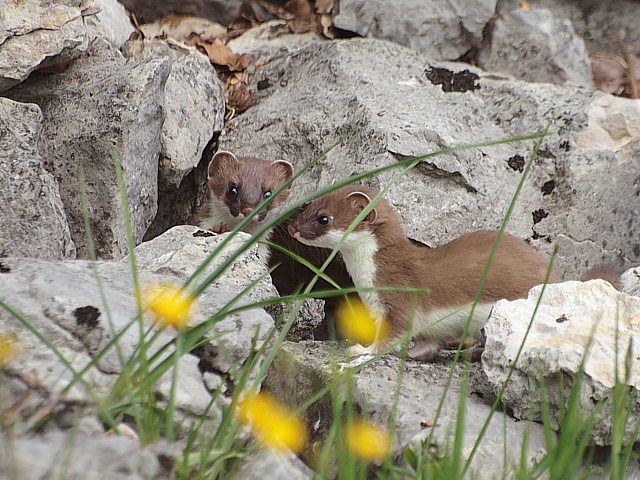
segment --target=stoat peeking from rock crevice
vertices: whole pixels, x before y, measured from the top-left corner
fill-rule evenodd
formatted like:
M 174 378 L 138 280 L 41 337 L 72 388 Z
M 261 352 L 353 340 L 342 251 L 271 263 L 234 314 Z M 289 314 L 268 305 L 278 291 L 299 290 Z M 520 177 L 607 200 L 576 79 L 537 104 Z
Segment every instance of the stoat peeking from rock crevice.
M 200 227 L 219 233 L 228 232 L 239 224 L 266 199 L 293 176 L 293 168 L 290 163 L 282 160 L 271 161 L 253 157 L 239 157 L 228 151 L 218 151 L 213 157 L 208 167 L 209 201 L 198 210 L 193 222 Z M 314 276 L 312 272 L 292 259 L 288 254 L 259 245 L 259 254 L 262 261 L 267 263 L 269 267 L 278 266 L 272 274 L 273 283 L 281 295 L 294 294 L 300 287 L 308 283 Z M 330 251 L 304 245 L 294 240 L 288 235 L 286 224 L 276 226 L 262 237 L 278 244 L 306 259 L 317 267 L 321 266 L 327 258 Z M 280 208 L 289 196 L 289 189 L 282 192 L 245 227 L 244 231 L 253 234 L 265 223 L 279 214 Z M 353 286 L 341 258 L 335 258 L 324 272 L 342 287 Z M 329 284 L 321 280 L 316 284 L 315 291 L 333 288 Z

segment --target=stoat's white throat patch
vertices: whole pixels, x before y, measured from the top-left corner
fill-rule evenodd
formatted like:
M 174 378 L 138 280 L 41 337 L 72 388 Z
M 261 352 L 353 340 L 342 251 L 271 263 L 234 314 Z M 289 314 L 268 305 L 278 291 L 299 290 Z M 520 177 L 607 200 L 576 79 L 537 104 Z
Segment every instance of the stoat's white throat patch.
M 350 234 L 341 248 L 341 252 L 347 269 L 353 281 L 356 288 L 370 288 L 375 286 L 376 269 L 375 256 L 379 248 L 377 240 L 374 234 L 368 231 L 355 231 Z M 386 318 L 386 310 L 383 305 L 377 292 L 360 292 L 359 295 L 375 317 Z M 338 239 L 342 237 L 343 232 L 340 232 Z

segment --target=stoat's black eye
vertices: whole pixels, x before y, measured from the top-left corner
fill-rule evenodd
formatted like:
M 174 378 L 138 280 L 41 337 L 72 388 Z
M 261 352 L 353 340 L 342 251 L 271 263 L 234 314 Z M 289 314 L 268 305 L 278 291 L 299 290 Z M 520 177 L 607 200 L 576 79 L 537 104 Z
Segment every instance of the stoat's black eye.
M 269 198 L 272 194 L 272 191 L 270 190 L 268 190 L 263 193 L 263 198 L 265 199 Z
M 324 226 L 328 225 L 331 219 L 328 216 L 324 215 L 318 215 L 316 219 L 319 225 Z
M 227 194 L 230 197 L 236 197 L 238 194 L 238 189 L 236 186 L 232 185 L 228 187 Z

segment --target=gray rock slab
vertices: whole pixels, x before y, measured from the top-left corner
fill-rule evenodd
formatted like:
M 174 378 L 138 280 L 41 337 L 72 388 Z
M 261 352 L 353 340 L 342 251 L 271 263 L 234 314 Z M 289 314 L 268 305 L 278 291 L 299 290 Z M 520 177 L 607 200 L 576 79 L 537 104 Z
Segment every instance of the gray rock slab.
M 456 60 L 468 51 L 482 39 L 483 28 L 495 13 L 496 0 L 481 0 L 461 1 L 439 0 L 427 2 L 416 2 L 412 0 L 403 0 L 392 2 L 381 0 L 340 0 L 339 12 L 334 19 L 334 27 L 356 33 L 361 36 L 388 40 L 411 48 L 434 60 Z
M 163 472 L 159 459 L 151 452 L 142 448 L 129 438 L 122 436 L 91 436 L 68 432 L 57 432 L 48 434 L 16 439 L 2 438 L 12 448 L 0 450 L 0 478 L 18 478 L 26 480 L 42 480 L 54 477 L 59 478 L 97 480 L 107 478 L 116 478 L 124 480 L 145 480 L 169 478 L 167 472 Z
M 225 98 L 223 88 L 207 56 L 192 47 L 188 47 L 171 40 L 147 40 L 135 42 L 137 45 L 128 46 L 128 58 L 143 61 L 166 58 L 171 59 L 171 69 L 164 92 L 165 118 L 161 137 L 162 145 L 160 167 L 160 173 L 166 183 L 177 189 L 185 176 L 197 166 L 207 145 L 212 139 L 215 133 L 219 133 L 224 126 Z
M 640 344 L 640 299 L 617 291 L 602 279 L 587 282 L 570 282 L 548 285 L 526 342 L 505 391 L 504 400 L 517 418 L 541 419 L 540 378 L 545 382 L 546 397 L 551 413 L 552 427 L 558 428 L 568 395 L 586 351 L 589 338 L 593 338 L 584 367 L 585 376 L 580 389 L 580 406 L 584 412 L 591 412 L 598 402 L 610 399 L 615 382 L 616 362 L 619 370 L 619 380 L 624 382 L 625 362 L 628 346 L 632 345 L 631 369 L 628 384 L 636 392 L 640 386 L 640 372 L 636 369 Z M 496 391 L 501 387 L 522 343 L 536 303 L 541 295 L 541 287 L 533 287 L 528 298 L 511 302 L 503 300 L 496 304 L 485 327 L 486 343 L 482 361 L 484 371 Z M 596 422 L 591 437 L 597 445 L 610 445 L 612 438 L 612 405 L 608 401 L 603 410 L 596 415 Z M 632 403 L 625 428 L 625 441 L 638 441 L 630 436 L 640 418 L 640 403 L 637 399 Z
M 408 363 L 402 379 L 394 427 L 395 436 L 394 451 L 398 455 L 407 445 L 419 449 L 431 430 L 420 425 L 434 419 L 439 400 L 443 393 L 449 366 L 438 363 Z M 286 396 L 285 400 L 292 405 L 298 405 L 328 383 L 331 377 L 330 347 L 328 342 L 303 342 L 296 344 L 286 342 L 278 353 L 263 386 L 274 394 Z M 512 472 L 519 462 L 525 430 L 529 428 L 526 461 L 531 464 L 542 458 L 545 452 L 542 426 L 533 423 L 519 422 L 496 411 L 471 465 L 470 475 L 474 478 L 491 479 L 505 478 L 502 474 Z M 401 366 L 401 360 L 394 356 L 385 356 L 354 375 L 353 394 L 357 406 L 367 412 L 373 422 L 386 427 L 393 412 L 393 399 Z M 425 447 L 444 452 L 448 443 L 452 442 L 459 395 L 460 368 L 455 373 L 453 385 L 446 397 L 442 413 L 433 433 L 432 444 Z M 472 396 L 467 399 L 463 456 L 468 455 L 491 408 L 476 397 Z M 331 421 L 331 407 L 327 400 L 315 404 L 307 413 L 308 420 L 321 432 L 326 430 Z M 355 366 L 356 362 L 338 363 L 339 367 Z M 507 452 L 507 461 L 505 466 L 504 457 L 505 447 Z
M 6 98 L 0 98 L 0 256 L 20 256 L 52 259 L 75 258 L 75 248 L 70 232 L 57 181 L 44 167 L 44 161 L 38 148 L 43 127 L 43 113 L 37 105 L 18 103 Z
M 622 292 L 631 295 L 640 296 L 640 267 L 635 267 L 624 272 L 620 277 L 621 289 Z
M 92 0 L 99 6 L 100 10 L 96 15 L 85 17 L 84 20 L 87 30 L 89 41 L 99 37 L 107 40 L 117 48 L 121 48 L 135 30 L 127 11 L 121 3 L 116 0 Z
M 313 478 L 313 471 L 308 468 L 301 460 L 291 453 L 280 453 L 272 452 L 266 449 L 261 449 L 249 455 L 248 458 L 244 459 L 240 468 L 231 478 L 234 480 L 272 480 L 281 479 L 304 480 Z
M 229 234 L 218 235 L 206 232 L 194 226 L 176 226 L 152 240 L 141 244 L 135 250 L 137 265 L 142 269 L 153 273 L 174 275 L 185 281 Z M 267 269 L 257 256 L 258 245 L 254 244 L 228 267 L 219 279 L 213 282 L 211 286 L 232 293 L 239 293 L 267 273 Z M 211 274 L 238 249 L 252 238 L 249 234 L 241 232 L 234 236 L 222 252 L 212 261 L 203 274 L 202 279 Z M 277 297 L 278 293 L 268 275 L 251 288 L 241 302 L 256 301 Z M 129 261 L 126 256 L 123 262 Z
M 206 169 L 211 156 L 208 147 L 224 127 L 225 99 L 223 88 L 208 58 L 194 48 L 185 46 L 171 40 L 138 40 L 129 42 L 124 50 L 127 57 L 139 61 L 171 59 L 171 69 L 164 92 L 165 120 L 162 128 L 160 159 L 158 177 L 158 212 L 144 239 L 152 238 L 174 225 L 184 223 L 192 217 L 199 191 L 206 183 Z
M 312 42 L 293 51 L 270 52 L 254 82 L 267 78 L 273 86 L 256 92 L 257 105 L 231 122 L 231 128 L 220 139 L 220 147 L 241 154 L 288 160 L 297 170 L 349 132 L 354 133 L 345 144 L 335 148 L 292 188 L 293 195 L 298 197 L 367 170 L 446 147 L 540 132 L 551 124 L 551 133 L 542 141 L 540 151 L 513 212 L 507 231 L 526 239 L 543 252 L 550 252 L 555 241 L 561 245 L 555 268 L 567 278 L 576 278 L 599 262 L 630 266 L 638 263 L 640 251 L 635 246 L 640 235 L 640 198 L 635 180 L 640 174 L 640 163 L 627 160 L 638 155 L 637 104 L 630 100 L 622 106 L 612 97 L 581 88 L 568 88 L 547 84 L 532 84 L 481 72 L 461 63 L 433 63 L 411 50 L 379 40 L 355 39 L 329 42 Z M 401 215 L 408 235 L 431 246 L 443 244 L 464 233 L 483 228 L 499 227 L 536 142 L 528 141 L 454 152 L 426 159 L 398 181 L 386 196 Z M 623 134 L 619 143 L 591 141 L 583 135 L 602 117 L 611 138 Z M 390 181 L 395 173 L 382 174 L 363 182 L 377 189 Z
M 587 87 L 592 87 L 592 76 L 590 63 L 583 39 L 576 34 L 570 20 L 556 17 L 550 9 L 516 9 L 498 16 L 491 28 L 487 40 L 480 49 L 477 62 L 484 70 L 505 72 L 525 81 L 533 82 L 562 84 L 566 82 Z
M 576 33 L 583 38 L 589 52 L 609 52 L 619 54 L 618 35 L 624 43 L 628 51 L 632 53 L 640 51 L 640 32 L 637 27 L 640 22 L 640 11 L 636 0 L 612 0 L 608 2 L 569 0 L 565 1 L 549 0 L 532 0 L 527 3 L 534 9 L 546 8 L 552 11 L 557 19 L 570 20 L 573 24 Z M 497 5 L 498 12 L 510 12 L 519 6 L 520 0 L 498 0 Z
M 120 258 L 126 253 L 126 237 L 114 164 L 114 155 L 118 155 L 123 165 L 124 179 L 130 208 L 134 241 L 139 244 L 157 211 L 157 179 L 162 127 L 164 120 L 164 90 L 171 63 L 169 59 L 154 59 L 146 61 L 127 61 L 114 47 L 102 40 L 95 40 L 88 55 L 75 61 L 64 73 L 36 78 L 7 92 L 15 100 L 38 104 L 44 113 L 44 126 L 39 147 L 47 168 L 59 182 L 61 195 L 69 221 L 72 237 L 80 258 L 88 258 L 81 202 L 80 170 L 84 171 L 88 203 L 88 213 L 98 258 Z
M 84 365 L 113 338 L 112 331 L 120 331 L 128 327 L 119 340 L 119 349 L 124 359 L 129 358 L 139 344 L 138 326 L 132 320 L 136 318 L 136 305 L 130 265 L 118 262 L 100 262 L 94 265 L 85 261 L 72 261 L 56 263 L 25 259 L 3 259 L 0 286 L 3 301 L 22 312 L 42 334 L 51 341 L 79 371 Z M 273 321 L 263 310 L 232 314 L 213 327 L 210 334 L 216 339 L 207 347 L 207 362 L 240 365 L 245 361 L 251 350 L 251 341 L 255 335 L 260 343 L 273 325 Z M 42 341 L 26 331 L 24 325 L 3 309 L 0 313 L 0 330 L 7 332 L 16 332 L 24 346 L 24 354 L 11 364 L 11 369 L 28 372 L 54 392 L 60 392 L 72 377 L 51 351 L 43 346 Z M 183 409 L 197 414 L 202 413 L 210 397 L 197 373 L 194 360 L 184 364 L 183 371 L 192 373 L 178 378 L 178 398 Z M 122 371 L 117 349 L 111 348 L 97 363 L 97 367 L 89 371 L 86 381 L 98 391 L 106 391 L 115 380 L 115 374 Z M 230 300 L 230 295 L 210 287 L 198 300 L 192 321 L 198 324 L 220 310 Z M 174 276 L 143 272 L 139 273 L 141 287 L 162 282 L 178 283 L 180 279 Z M 172 339 L 172 332 L 167 330 L 159 334 L 154 344 L 148 347 L 150 352 L 154 352 Z M 75 385 L 71 397 L 86 401 L 86 395 L 81 386 Z M 146 317 L 150 329 L 152 319 Z M 169 348 L 166 354 L 172 353 L 173 349 Z M 104 292 L 104 302 L 100 289 Z
M 29 0 L 18 2 L 3 2 L 2 13 L 0 19 L 0 91 L 6 90 L 23 81 L 40 66 L 63 63 L 77 57 L 87 49 L 87 32 L 83 22 L 83 17 L 97 12 L 96 7 L 84 0 L 66 0 L 54 2 L 42 0 Z

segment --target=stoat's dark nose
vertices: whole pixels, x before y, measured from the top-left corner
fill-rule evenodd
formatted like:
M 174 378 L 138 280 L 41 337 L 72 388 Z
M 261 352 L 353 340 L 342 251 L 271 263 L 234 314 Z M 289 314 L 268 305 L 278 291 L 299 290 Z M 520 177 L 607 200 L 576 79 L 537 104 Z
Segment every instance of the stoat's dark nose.
M 297 231 L 292 225 L 288 225 L 288 227 L 287 228 L 290 235 L 290 236 L 294 236 L 297 232 Z

